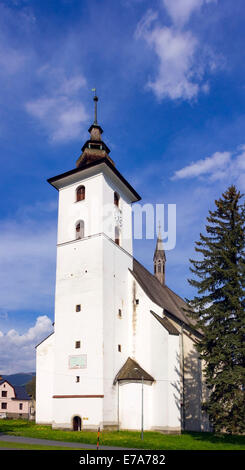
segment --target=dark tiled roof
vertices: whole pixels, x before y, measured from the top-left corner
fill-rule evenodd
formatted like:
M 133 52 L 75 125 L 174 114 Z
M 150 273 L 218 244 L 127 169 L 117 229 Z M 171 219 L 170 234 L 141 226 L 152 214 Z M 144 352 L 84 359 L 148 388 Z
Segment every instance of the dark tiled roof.
M 129 357 L 121 369 L 119 371 L 114 380 L 114 384 L 118 381 L 138 381 L 142 380 L 142 376 L 144 381 L 147 381 L 154 382 L 154 378 L 149 374 L 134 360 Z
M 195 327 L 195 324 L 193 320 L 188 318 L 184 311 L 187 307 L 187 305 L 183 299 L 182 299 L 170 289 L 166 285 L 162 285 L 158 279 L 153 275 L 141 264 L 135 259 L 133 261 L 133 271 L 130 270 L 133 275 L 139 284 L 150 299 L 159 306 L 163 308 L 167 312 L 171 314 L 180 321 L 190 326 Z
M 59 180 L 64 178 L 65 177 L 75 174 L 87 169 L 98 165 L 102 163 L 105 163 L 114 173 L 116 175 L 135 197 L 135 201 L 137 201 L 141 200 L 141 198 L 137 192 L 135 190 L 129 183 L 115 167 L 110 161 L 108 158 L 104 157 L 103 158 L 74 169 L 59 175 L 52 177 L 47 180 L 48 182 L 49 183 L 55 187 L 55 183 Z
M 21 386 L 14 386 L 16 396 L 15 399 L 20 400 L 31 400 L 30 396 L 27 393 L 25 387 Z
M 156 318 L 169 333 L 171 335 L 179 335 L 179 332 L 169 320 L 165 317 L 163 318 L 156 314 L 155 312 L 151 311 L 150 311 L 152 315 Z

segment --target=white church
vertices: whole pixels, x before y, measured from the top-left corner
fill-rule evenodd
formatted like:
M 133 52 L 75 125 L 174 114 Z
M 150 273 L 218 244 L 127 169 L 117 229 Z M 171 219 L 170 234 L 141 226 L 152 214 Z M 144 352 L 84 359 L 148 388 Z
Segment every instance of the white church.
M 80 430 L 85 429 L 109 429 L 154 430 L 170 433 L 178 433 L 182 430 L 207 430 L 208 422 L 200 408 L 205 391 L 202 375 L 202 366 L 194 345 L 200 339 L 200 334 L 186 314 L 184 301 L 165 284 L 165 269 L 166 259 L 160 232 L 157 241 L 154 256 L 154 275 L 133 257 L 132 204 L 142 199 L 118 170 L 109 155 L 110 150 L 102 140 L 103 129 L 97 123 L 97 96 L 95 96 L 95 119 L 89 130 L 90 138 L 84 145 L 75 169 L 51 178 L 47 180 L 59 193 L 54 332 L 40 343 L 36 348 L 36 423 L 51 424 L 53 428 Z

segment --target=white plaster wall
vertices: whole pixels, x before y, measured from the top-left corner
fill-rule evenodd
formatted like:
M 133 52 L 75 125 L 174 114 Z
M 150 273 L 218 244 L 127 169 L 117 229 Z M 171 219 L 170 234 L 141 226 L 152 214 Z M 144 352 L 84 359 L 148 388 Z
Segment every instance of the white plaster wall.
M 113 383 L 115 376 L 127 359 L 129 355 L 129 321 L 130 317 L 129 312 L 130 306 L 128 302 L 128 269 L 132 267 L 132 258 L 113 242 L 105 238 L 103 241 L 103 321 L 104 343 L 103 347 L 104 355 L 104 420 L 105 424 L 117 424 L 117 388 Z M 122 315 L 120 319 L 118 314 L 120 308 Z M 121 352 L 118 351 L 118 345 L 121 345 Z
M 93 174 L 84 178 L 80 176 L 77 182 L 64 187 L 59 190 L 58 226 L 58 244 L 66 243 L 75 239 L 75 224 L 80 220 L 84 220 L 85 224 L 85 236 L 89 236 L 97 233 L 101 233 L 103 228 L 102 225 L 102 190 L 103 176 L 100 172 L 97 174 Z M 76 190 L 82 183 L 85 187 L 85 199 L 76 203 Z
M 119 387 L 119 408 L 120 424 L 120 428 L 124 429 L 128 429 L 141 430 L 142 424 L 142 383 L 122 383 Z M 152 406 L 152 390 L 151 386 L 147 384 L 143 384 L 143 429 L 147 430 L 151 428 Z
M 140 365 L 144 369 L 154 377 L 155 381 L 151 388 L 152 410 L 150 428 L 172 430 L 179 430 L 180 422 L 180 410 L 179 395 L 175 388 L 178 384 L 180 372 L 180 367 L 178 359 L 179 355 L 179 336 L 170 335 L 167 331 L 150 312 L 151 309 L 162 318 L 162 309 L 151 301 L 131 274 L 131 287 L 130 287 L 132 303 L 131 311 L 132 315 L 131 319 L 132 323 L 131 334 L 131 355 Z M 135 305 L 134 299 L 138 299 L 139 303 Z
M 53 417 L 53 410 L 52 403 L 54 375 L 54 334 L 52 334 L 36 348 L 36 423 L 44 423 L 51 424 Z
M 121 245 L 128 253 L 132 254 L 132 223 L 131 200 L 129 199 L 128 192 L 125 187 L 117 184 L 117 179 L 111 171 L 110 176 L 101 169 L 94 169 L 89 176 L 80 175 L 75 183 L 65 186 L 59 190 L 58 227 L 58 244 L 66 243 L 75 239 L 75 224 L 80 220 L 84 220 L 85 224 L 85 236 L 89 236 L 103 232 L 108 236 L 114 240 L 115 216 L 116 208 L 114 205 L 114 190 L 120 195 L 119 208 L 123 222 L 121 230 Z M 85 199 L 78 202 L 76 200 L 76 190 L 81 184 L 85 186 Z
M 102 411 L 103 409 L 102 404 L 103 398 L 58 398 L 53 400 L 54 404 L 54 418 L 52 426 L 54 428 L 62 428 L 73 429 L 73 416 L 79 416 L 82 421 L 82 429 L 97 429 L 100 424 L 101 424 L 103 415 Z M 96 442 L 96 434 L 95 436 L 95 444 Z
M 57 275 L 55 305 L 55 374 L 54 395 L 103 394 L 103 338 L 102 267 L 102 240 L 101 235 L 93 238 L 79 240 L 73 243 L 58 247 L 57 258 Z M 83 369 L 70 369 L 68 363 L 69 355 L 87 354 L 87 367 Z M 75 349 L 75 341 L 81 341 L 81 348 Z M 81 305 L 81 312 L 76 312 L 76 304 Z M 76 384 L 76 376 L 80 376 L 80 382 Z

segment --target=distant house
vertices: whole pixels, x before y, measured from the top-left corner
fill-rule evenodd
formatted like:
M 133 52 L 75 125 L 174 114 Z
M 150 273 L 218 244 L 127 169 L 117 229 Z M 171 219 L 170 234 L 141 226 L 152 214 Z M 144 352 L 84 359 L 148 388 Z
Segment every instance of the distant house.
M 24 418 L 29 419 L 31 411 L 31 405 L 32 401 L 30 397 L 23 386 L 15 386 L 11 385 L 8 381 L 0 377 L 0 418 Z

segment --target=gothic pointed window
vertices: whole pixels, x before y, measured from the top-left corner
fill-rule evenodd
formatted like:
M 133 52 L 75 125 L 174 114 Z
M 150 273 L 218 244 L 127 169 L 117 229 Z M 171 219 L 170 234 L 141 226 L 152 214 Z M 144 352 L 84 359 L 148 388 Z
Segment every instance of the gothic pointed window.
M 76 228 L 76 239 L 79 239 L 84 238 L 84 221 L 82 220 L 78 222 L 77 221 Z
M 159 260 L 158 265 L 158 272 L 161 273 L 161 263 Z
M 118 193 L 116 192 L 114 192 L 114 202 L 115 206 L 119 207 L 119 203 L 120 197 Z
M 120 231 L 118 226 L 116 226 L 115 229 L 115 243 L 118 245 L 120 245 Z
M 76 191 L 76 200 L 77 202 L 85 199 L 85 186 L 81 185 L 83 186 L 79 186 Z

